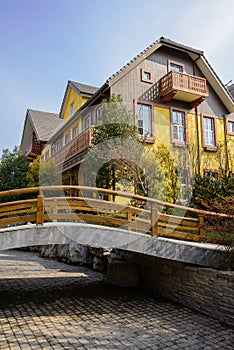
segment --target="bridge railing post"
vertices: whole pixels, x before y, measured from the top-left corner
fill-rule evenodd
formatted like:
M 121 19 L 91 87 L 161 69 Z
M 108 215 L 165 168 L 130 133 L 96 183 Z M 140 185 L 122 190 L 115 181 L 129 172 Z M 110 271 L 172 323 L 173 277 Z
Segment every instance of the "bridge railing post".
M 200 236 L 204 236 L 205 234 L 205 225 L 204 216 L 199 215 L 198 217 L 199 223 L 199 234 Z
M 151 232 L 152 236 L 158 236 L 158 210 L 155 203 L 152 203 L 151 208 Z
M 37 198 L 37 206 L 36 223 L 38 225 L 43 225 L 44 219 L 44 195 L 40 194 L 39 194 Z
M 127 215 L 127 221 L 130 222 L 130 225 L 128 225 L 128 230 L 131 230 L 131 223 L 132 219 L 132 215 L 128 210 Z

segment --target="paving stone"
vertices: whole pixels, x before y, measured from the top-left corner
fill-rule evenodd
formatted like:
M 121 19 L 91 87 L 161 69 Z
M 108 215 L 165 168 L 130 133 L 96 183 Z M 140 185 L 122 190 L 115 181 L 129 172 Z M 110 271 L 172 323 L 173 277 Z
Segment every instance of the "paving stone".
M 38 258 L 37 254 L 13 250 L 0 253 L 0 350 L 52 349 L 56 350 L 65 349 L 86 350 L 105 349 L 112 350 L 137 349 L 144 350 L 148 349 L 157 350 L 207 350 L 212 349 L 233 350 L 233 329 L 210 318 L 180 305 L 160 299 L 150 292 L 139 289 L 118 288 L 106 285 L 102 274 L 83 266 L 68 265 L 55 261 Z

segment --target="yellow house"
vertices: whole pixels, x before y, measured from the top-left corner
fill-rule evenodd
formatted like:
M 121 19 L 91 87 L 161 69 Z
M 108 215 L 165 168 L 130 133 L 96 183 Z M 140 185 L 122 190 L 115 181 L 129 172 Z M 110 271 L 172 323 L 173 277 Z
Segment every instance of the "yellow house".
M 62 174 L 64 183 L 77 184 L 79 176 L 79 169 L 84 157 L 84 152 L 92 143 L 91 126 L 95 125 L 98 117 L 102 112 L 102 104 L 104 99 L 108 101 L 112 95 L 121 95 L 124 103 L 134 115 L 139 137 L 143 138 L 147 148 L 156 149 L 159 145 L 163 145 L 171 152 L 178 163 L 178 174 L 182 185 L 186 186 L 190 176 L 195 173 L 204 176 L 211 174 L 217 177 L 220 171 L 224 171 L 227 175 L 234 176 L 234 105 L 233 96 L 222 83 L 206 59 L 202 51 L 180 44 L 164 38 L 160 38 L 153 43 L 105 81 L 99 89 L 69 81 L 59 115 L 63 122 L 51 136 L 47 145 L 42 153 L 42 160 L 53 159 L 58 167 Z

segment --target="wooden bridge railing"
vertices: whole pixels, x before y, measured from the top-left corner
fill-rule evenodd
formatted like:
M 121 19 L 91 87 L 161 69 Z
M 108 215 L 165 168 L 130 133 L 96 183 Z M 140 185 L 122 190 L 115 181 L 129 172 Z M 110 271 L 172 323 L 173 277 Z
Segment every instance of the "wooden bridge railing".
M 223 214 L 213 213 L 176 205 L 124 192 L 120 192 L 92 187 L 76 186 L 44 186 L 46 187 L 20 189 L 0 192 L 0 228 L 21 224 L 34 223 L 37 225 L 42 225 L 46 222 L 82 222 L 122 228 L 156 236 L 160 236 L 171 237 L 186 240 L 215 243 L 224 243 L 219 237 L 213 237 L 210 226 L 205 222 L 204 217 L 217 218 L 224 220 L 233 220 L 233 217 Z M 105 200 L 100 198 L 100 196 L 105 197 Z

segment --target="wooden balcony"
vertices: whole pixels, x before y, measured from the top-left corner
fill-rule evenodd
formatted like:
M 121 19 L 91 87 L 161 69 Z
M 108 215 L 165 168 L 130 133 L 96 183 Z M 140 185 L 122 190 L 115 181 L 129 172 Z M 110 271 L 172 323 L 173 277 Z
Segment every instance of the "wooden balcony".
M 42 150 L 42 144 L 38 142 L 37 142 L 34 141 L 30 143 L 26 150 L 25 155 L 30 159 L 36 158 L 38 154 L 39 155 L 40 155 Z
M 187 74 L 183 72 L 171 71 L 161 78 L 160 83 L 160 93 L 163 102 L 171 101 L 172 99 L 184 101 L 189 103 L 192 109 L 197 106 L 208 96 L 208 89 L 205 78 L 203 78 Z
M 55 161 L 56 165 L 59 165 L 64 163 L 74 157 L 83 153 L 85 149 L 89 147 L 91 145 L 92 137 L 92 129 L 88 129 L 86 130 L 80 134 L 70 142 L 64 146 L 61 150 L 55 153 L 51 158 Z

